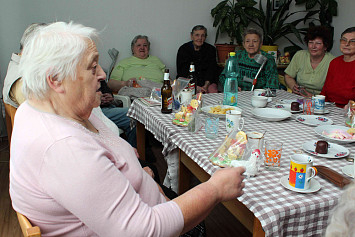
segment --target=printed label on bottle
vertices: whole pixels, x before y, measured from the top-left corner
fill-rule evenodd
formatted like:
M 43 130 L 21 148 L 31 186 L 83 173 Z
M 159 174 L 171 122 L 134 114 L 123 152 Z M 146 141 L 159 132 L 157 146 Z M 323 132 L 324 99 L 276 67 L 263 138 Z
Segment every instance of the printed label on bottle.
M 167 98 L 167 102 L 168 104 L 167 109 L 172 109 L 173 98 L 172 97 L 168 97 L 170 98 Z
M 189 83 L 188 88 L 188 90 L 193 91 L 195 90 L 195 83 Z

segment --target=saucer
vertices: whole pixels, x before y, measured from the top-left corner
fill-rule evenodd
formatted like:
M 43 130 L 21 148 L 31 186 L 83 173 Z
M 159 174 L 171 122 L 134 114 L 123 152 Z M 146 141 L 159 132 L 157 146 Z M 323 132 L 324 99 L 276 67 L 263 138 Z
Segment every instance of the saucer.
M 315 115 L 300 115 L 296 117 L 296 121 L 298 122 L 312 126 L 325 125 L 329 125 L 333 124 L 333 121 L 329 118 L 323 116 Z
M 291 105 L 289 104 L 277 104 L 273 106 L 274 108 L 281 109 L 288 111 L 292 113 L 299 113 L 303 111 L 302 109 L 296 110 L 298 111 L 291 110 Z
M 323 112 L 314 111 L 314 114 L 328 114 L 329 112 L 330 111 L 326 109 L 325 108 Z
M 279 121 L 284 120 L 290 117 L 291 117 L 291 113 L 287 111 L 281 109 L 265 108 L 255 108 L 251 111 L 254 116 L 267 121 Z
M 290 185 L 289 184 L 288 175 L 281 177 L 280 181 L 281 185 L 287 189 L 288 189 L 295 192 L 304 193 L 311 193 L 319 191 L 321 188 L 320 184 L 317 180 L 313 179 L 315 178 L 311 179 L 310 188 L 306 190 L 295 188 Z
M 295 98 L 294 100 L 288 99 L 281 99 L 280 98 L 279 103 L 284 104 L 291 104 L 293 102 L 298 102 Z
M 328 150 L 327 154 L 322 154 L 315 152 L 316 144 L 317 141 L 316 140 L 313 140 L 303 143 L 302 148 L 304 151 L 313 155 L 326 158 L 335 158 L 333 159 L 342 158 L 348 156 L 350 153 L 348 149 L 340 145 L 333 143 L 328 142 Z
M 346 175 L 352 178 L 354 178 L 354 165 L 347 165 L 342 168 L 342 172 Z

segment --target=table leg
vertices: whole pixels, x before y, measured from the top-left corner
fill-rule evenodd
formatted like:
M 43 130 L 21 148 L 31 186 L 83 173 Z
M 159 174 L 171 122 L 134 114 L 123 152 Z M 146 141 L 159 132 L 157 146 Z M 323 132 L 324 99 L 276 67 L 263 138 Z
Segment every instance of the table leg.
M 182 151 L 180 149 L 179 154 L 179 194 L 181 194 L 188 190 L 189 188 L 191 173 L 202 182 L 207 181 L 211 176 L 207 173 L 189 157 Z M 221 203 L 239 220 L 240 224 L 241 222 L 254 236 L 259 237 L 264 237 L 265 233 L 262 228 L 260 221 L 254 215 L 245 205 L 236 199 L 226 202 Z
M 145 126 L 141 123 L 138 121 L 136 121 L 136 125 L 137 147 L 138 153 L 140 157 L 138 157 L 142 160 L 145 160 Z

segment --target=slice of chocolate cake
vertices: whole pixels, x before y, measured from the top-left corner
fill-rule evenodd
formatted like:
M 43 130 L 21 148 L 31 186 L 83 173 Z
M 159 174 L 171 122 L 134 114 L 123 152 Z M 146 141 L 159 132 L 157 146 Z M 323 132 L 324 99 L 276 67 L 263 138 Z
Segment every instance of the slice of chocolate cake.
M 297 102 L 292 102 L 291 105 L 291 111 L 299 111 L 299 105 L 301 105 Z
M 315 151 L 316 152 L 320 154 L 327 154 L 328 152 L 328 143 L 326 141 L 320 140 L 322 141 L 317 141 Z

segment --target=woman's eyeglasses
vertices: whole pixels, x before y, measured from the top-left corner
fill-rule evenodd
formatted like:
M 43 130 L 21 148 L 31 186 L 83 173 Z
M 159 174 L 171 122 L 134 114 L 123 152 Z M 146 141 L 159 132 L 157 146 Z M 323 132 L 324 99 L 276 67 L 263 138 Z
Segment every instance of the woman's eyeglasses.
M 346 44 L 348 44 L 352 46 L 355 46 L 355 39 L 352 39 L 348 40 L 345 38 L 341 38 L 340 40 L 340 44 L 348 45 Z

